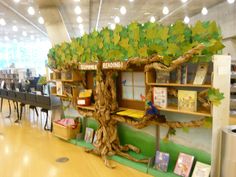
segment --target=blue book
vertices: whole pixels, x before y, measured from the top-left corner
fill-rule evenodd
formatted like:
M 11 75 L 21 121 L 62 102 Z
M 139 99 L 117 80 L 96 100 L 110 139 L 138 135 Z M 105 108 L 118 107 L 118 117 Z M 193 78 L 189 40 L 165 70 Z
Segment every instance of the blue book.
M 159 152 L 161 151 L 156 151 L 155 164 L 155 168 L 164 172 L 167 172 L 168 168 L 169 160 L 169 153 Z

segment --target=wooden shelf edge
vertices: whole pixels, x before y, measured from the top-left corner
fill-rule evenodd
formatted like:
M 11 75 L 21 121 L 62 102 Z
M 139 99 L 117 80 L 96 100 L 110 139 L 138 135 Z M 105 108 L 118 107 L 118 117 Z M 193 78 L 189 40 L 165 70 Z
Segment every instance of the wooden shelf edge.
M 90 111 L 95 111 L 95 105 L 86 106 L 82 106 L 78 105 L 76 107 L 81 109 L 92 110 Z
M 204 111 L 199 110 L 198 112 L 194 112 L 188 111 L 178 110 L 178 108 L 171 107 L 163 108 L 158 107 L 159 110 L 162 111 L 171 112 L 183 114 L 187 114 L 191 115 L 202 116 L 210 117 L 212 116 L 210 112 Z
M 171 86 L 180 87 L 190 87 L 205 88 L 210 88 L 213 86 L 209 84 L 198 85 L 194 84 L 183 84 L 169 83 L 147 83 L 147 85 L 152 86 L 162 86 L 173 87 Z

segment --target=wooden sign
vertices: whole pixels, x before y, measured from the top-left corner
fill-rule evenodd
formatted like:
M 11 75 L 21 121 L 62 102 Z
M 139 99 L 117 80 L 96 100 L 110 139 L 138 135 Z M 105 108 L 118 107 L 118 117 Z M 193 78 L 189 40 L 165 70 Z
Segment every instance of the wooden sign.
M 104 62 L 102 66 L 102 69 L 122 69 L 123 67 L 123 62 Z
M 95 64 L 80 64 L 79 66 L 79 70 L 97 70 L 97 64 L 93 63 Z

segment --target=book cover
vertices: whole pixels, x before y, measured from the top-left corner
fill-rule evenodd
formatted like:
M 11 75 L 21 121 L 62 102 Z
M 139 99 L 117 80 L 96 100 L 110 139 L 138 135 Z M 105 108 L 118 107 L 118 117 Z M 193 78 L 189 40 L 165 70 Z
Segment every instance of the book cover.
M 211 166 L 207 164 L 197 161 L 195 166 L 194 169 L 192 176 L 193 177 L 209 177 L 211 169 Z
M 63 87 L 62 82 L 58 81 L 56 83 L 56 94 L 58 95 L 62 95 L 63 93 Z
M 162 171 L 167 172 L 168 168 L 169 160 L 169 154 L 167 153 L 162 152 L 158 151 L 156 151 L 155 164 L 155 168 Z
M 181 84 L 181 67 L 178 67 L 176 70 L 176 82 L 177 84 Z
M 92 143 L 93 141 L 94 129 L 87 127 L 85 131 L 85 135 L 84 140 L 88 143 Z
M 188 70 L 187 65 L 183 65 L 181 68 L 181 84 L 187 84 L 187 74 Z
M 156 71 L 156 83 L 169 83 L 170 77 L 170 72 L 160 71 Z
M 200 63 L 197 68 L 196 74 L 194 80 L 193 84 L 204 84 L 206 77 L 208 69 L 208 63 Z
M 186 111 L 190 111 L 194 112 L 197 111 L 197 91 L 182 90 L 178 90 L 178 109 L 181 110 Z
M 178 157 L 174 171 L 174 173 L 183 177 L 189 177 L 191 169 L 193 164 L 194 158 L 195 157 L 184 153 L 180 153 Z
M 167 106 L 167 87 L 153 87 L 153 101 L 154 105 L 161 106 L 159 107 L 166 108 Z

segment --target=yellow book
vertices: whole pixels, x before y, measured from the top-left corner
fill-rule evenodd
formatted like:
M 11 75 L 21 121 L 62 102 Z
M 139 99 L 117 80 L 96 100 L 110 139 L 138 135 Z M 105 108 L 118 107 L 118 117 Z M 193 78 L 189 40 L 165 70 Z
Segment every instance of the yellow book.
M 197 91 L 182 90 L 178 90 L 178 109 L 183 111 L 187 111 L 196 112 L 197 110 Z
M 92 93 L 92 90 L 90 89 L 86 90 L 84 90 L 79 93 L 79 98 L 86 98 L 91 97 Z

